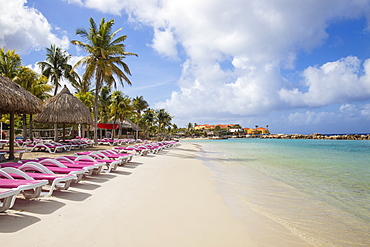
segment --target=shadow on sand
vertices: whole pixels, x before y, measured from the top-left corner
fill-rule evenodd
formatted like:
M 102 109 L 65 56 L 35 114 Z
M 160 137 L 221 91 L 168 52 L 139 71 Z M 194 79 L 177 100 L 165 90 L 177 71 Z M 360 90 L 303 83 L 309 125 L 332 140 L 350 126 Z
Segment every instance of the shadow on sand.
M 16 211 L 12 213 L 0 213 L 1 220 L 0 221 L 0 233 L 13 233 L 18 231 L 31 225 L 40 221 L 42 219 L 32 216 L 23 214 L 20 212 L 16 212 Z
M 127 168 L 132 169 L 137 167 L 141 165 L 143 165 L 143 163 L 137 162 L 131 162 L 126 164 L 125 163 L 124 168 Z M 116 171 L 113 172 L 116 173 L 117 173 L 117 169 Z
M 65 191 L 55 191 L 53 194 L 55 197 L 67 200 L 74 201 L 81 201 L 85 200 L 91 196 L 93 195 L 91 194 L 79 191 L 76 191 L 70 188 L 69 190 Z
M 17 198 L 12 210 L 22 212 L 28 212 L 38 214 L 51 214 L 65 205 L 65 203 L 53 200 L 48 198 L 42 199 L 36 199 L 30 200 L 21 198 Z

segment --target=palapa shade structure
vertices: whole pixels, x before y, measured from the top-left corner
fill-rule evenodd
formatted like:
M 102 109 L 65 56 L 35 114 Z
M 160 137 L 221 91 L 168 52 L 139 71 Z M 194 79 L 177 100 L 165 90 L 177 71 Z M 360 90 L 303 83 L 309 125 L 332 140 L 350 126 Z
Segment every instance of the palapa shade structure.
M 136 135 L 135 139 L 138 139 L 138 135 L 139 131 L 142 131 L 140 127 L 131 121 L 127 119 L 123 120 L 120 124 L 121 124 L 123 128 L 129 128 L 133 129 L 136 133 Z
M 123 119 L 125 120 L 117 120 L 115 123 L 115 125 L 119 126 L 124 129 L 131 129 L 136 132 L 136 139 L 138 139 L 138 132 L 141 131 L 142 131 L 140 127 L 128 119 Z M 114 121 L 110 121 L 106 124 L 98 124 L 98 129 L 99 128 L 108 129 L 113 129 L 113 125 Z M 108 128 L 104 128 L 104 125 L 108 126 L 106 127 Z M 108 127 L 109 125 L 110 127 L 110 128 Z M 99 125 L 101 126 L 100 128 Z M 118 129 L 116 128 L 115 128 L 114 129 Z
M 123 129 L 124 128 L 130 128 L 134 130 L 135 131 L 142 131 L 140 127 L 131 121 L 127 119 L 124 120 L 119 122 L 120 125 L 121 123 Z
M 28 91 L 23 88 L 19 85 L 7 78 L 0 75 L 0 114 L 10 114 L 10 130 L 9 145 L 10 143 L 9 152 L 9 159 L 12 160 L 14 159 L 14 114 L 33 114 L 41 112 L 42 103 L 37 97 L 33 95 Z
M 89 109 L 79 100 L 74 96 L 70 92 L 66 86 L 64 86 L 63 90 L 58 94 L 50 98 L 45 102 L 41 113 L 36 115 L 34 118 L 34 122 L 48 123 L 52 123 L 56 124 L 60 123 L 65 124 L 92 124 L 93 122 Z

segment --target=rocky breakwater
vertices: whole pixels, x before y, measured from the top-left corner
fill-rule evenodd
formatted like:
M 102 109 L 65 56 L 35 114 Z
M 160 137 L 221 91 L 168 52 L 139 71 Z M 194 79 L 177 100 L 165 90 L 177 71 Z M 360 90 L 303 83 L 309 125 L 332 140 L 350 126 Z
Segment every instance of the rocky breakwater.
M 298 134 L 274 134 L 264 135 L 260 136 L 260 138 L 273 139 L 317 139 L 336 140 L 370 140 L 370 134 L 362 135 L 364 134 L 355 134 L 335 135 L 323 135 L 319 133 L 315 133 L 315 134 L 306 135 Z

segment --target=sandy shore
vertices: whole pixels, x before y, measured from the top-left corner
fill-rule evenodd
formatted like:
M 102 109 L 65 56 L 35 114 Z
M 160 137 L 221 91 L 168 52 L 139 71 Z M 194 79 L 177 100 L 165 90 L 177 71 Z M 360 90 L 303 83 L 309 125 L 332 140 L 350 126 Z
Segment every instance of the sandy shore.
M 213 176 L 213 172 L 198 159 L 201 154 L 196 146 L 190 143 L 184 143 L 179 147 L 169 149 L 157 154 L 134 158 L 133 162 L 109 174 L 101 174 L 87 178 L 78 184 L 74 184 L 68 191 L 56 191 L 52 197 L 32 200 L 17 199 L 15 206 L 5 213 L 0 214 L 0 236 L 2 245 L 7 246 L 125 246 L 136 247 L 197 246 L 307 246 L 304 242 L 296 238 L 287 230 L 267 221 L 264 217 L 254 212 L 247 212 L 241 217 L 236 216 L 224 202 L 222 195 L 218 193 Z M 26 153 L 23 158 L 30 158 L 46 153 Z

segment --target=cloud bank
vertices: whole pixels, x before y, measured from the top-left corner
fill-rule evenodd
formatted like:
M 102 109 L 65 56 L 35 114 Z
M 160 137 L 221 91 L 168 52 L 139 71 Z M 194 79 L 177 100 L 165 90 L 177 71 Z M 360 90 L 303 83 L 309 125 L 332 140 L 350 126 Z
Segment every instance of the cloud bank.
M 11 50 L 16 49 L 18 53 L 23 54 L 35 49 L 43 49 L 44 47 L 48 47 L 52 44 L 55 44 L 64 49 L 69 48 L 69 41 L 67 37 L 63 32 L 58 34 L 59 30 L 51 25 L 45 17 L 37 10 L 33 8 L 25 6 L 26 0 L 0 0 L 0 46 Z
M 291 125 L 319 124 L 324 122 L 359 119 L 369 121 L 370 79 L 370 60 L 362 60 L 350 53 L 336 61 L 327 61 L 322 64 L 310 66 L 298 72 L 300 77 L 294 81 L 285 77 L 283 71 L 295 71 L 295 67 L 302 53 L 308 53 L 323 45 L 329 36 L 327 29 L 333 24 L 350 20 L 367 19 L 367 25 L 363 31 L 369 32 L 370 2 L 361 0 L 315 0 L 309 1 L 277 0 L 230 0 L 226 2 L 219 0 L 105 0 L 63 0 L 67 3 L 97 10 L 101 12 L 118 16 L 127 15 L 132 23 L 152 28 L 153 34 L 150 46 L 159 54 L 171 60 L 181 61 L 182 67 L 181 77 L 177 80 L 178 90 L 172 92 L 166 101 L 158 102 L 154 107 L 167 109 L 177 120 L 190 121 L 195 118 L 200 123 L 211 123 L 224 118 L 227 123 L 234 121 L 247 122 L 251 119 L 262 118 L 280 112 L 285 117 L 275 121 L 285 121 Z M 28 49 L 49 46 L 45 43 L 56 43 L 63 47 L 68 46 L 68 40 L 65 35 L 59 34 L 37 10 L 24 6 L 25 0 L 16 0 L 10 1 L 0 0 L 5 7 L 0 10 L 0 28 L 5 31 L 0 34 L 0 45 L 6 44 L 21 47 L 24 51 Z M 17 9 L 11 15 L 9 9 Z
M 362 62 L 356 57 L 350 56 L 318 66 L 309 67 L 302 72 L 300 82 L 290 82 L 280 74 L 282 69 L 294 69 L 298 52 L 308 52 L 322 44 L 328 36 L 326 30 L 330 24 L 339 21 L 367 17 L 370 9 L 370 4 L 365 1 L 333 0 L 324 1 L 318 0 L 311 1 L 239 0 L 224 1 L 218 0 L 189 1 L 173 0 L 128 0 L 124 1 L 112 0 L 103 3 L 98 0 L 68 0 L 75 3 L 107 13 L 118 15 L 126 12 L 132 21 L 152 27 L 154 34 L 151 47 L 161 54 L 176 60 L 183 53 L 182 75 L 178 82 L 179 90 L 172 93 L 171 97 L 164 102 L 159 102 L 155 107 L 168 109 L 171 113 L 179 118 L 205 118 L 216 115 L 233 117 L 266 115 L 272 112 L 290 108 L 319 107 L 334 104 L 343 104 L 370 99 L 370 60 Z M 305 119 L 313 119 L 312 115 L 305 114 Z M 297 115 L 292 114 L 288 119 L 296 119 Z M 321 113 L 327 116 L 332 114 Z

